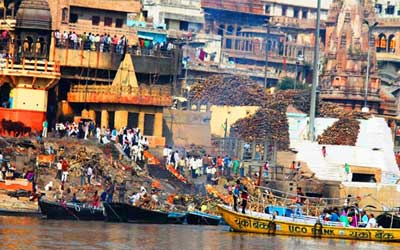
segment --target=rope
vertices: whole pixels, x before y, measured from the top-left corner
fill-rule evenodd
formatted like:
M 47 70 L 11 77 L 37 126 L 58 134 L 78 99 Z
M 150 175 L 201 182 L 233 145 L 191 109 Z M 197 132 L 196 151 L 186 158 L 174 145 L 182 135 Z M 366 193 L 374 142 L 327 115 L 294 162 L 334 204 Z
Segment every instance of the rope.
M 108 202 L 103 202 L 103 204 L 107 204 L 111 210 L 118 219 L 121 223 L 122 221 L 121 217 L 115 212 L 115 211 Z

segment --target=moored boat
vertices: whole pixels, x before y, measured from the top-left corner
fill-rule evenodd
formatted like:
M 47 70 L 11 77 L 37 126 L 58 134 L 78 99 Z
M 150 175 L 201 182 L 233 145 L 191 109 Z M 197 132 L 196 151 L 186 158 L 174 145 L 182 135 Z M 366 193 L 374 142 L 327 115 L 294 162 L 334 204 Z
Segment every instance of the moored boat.
M 193 225 L 219 225 L 221 221 L 221 216 L 218 216 L 205 213 L 197 211 L 192 211 L 194 212 L 188 212 L 186 215 L 186 219 L 188 224 Z
M 185 223 L 186 219 L 186 213 L 174 212 L 169 212 L 168 215 L 168 224 L 181 224 Z
M 105 219 L 103 208 L 95 208 L 82 203 L 62 203 L 49 201 L 43 199 L 39 200 L 39 205 L 42 215 L 46 216 L 47 219 L 72 220 L 100 221 L 104 221 Z
M 168 224 L 168 212 L 156 211 L 150 210 L 128 204 L 124 203 L 106 203 L 106 201 L 103 205 L 105 209 L 106 220 L 112 222 L 120 222 L 137 223 L 160 224 Z
M 278 219 L 272 215 L 248 211 L 247 214 L 242 214 L 234 211 L 227 206 L 219 205 L 218 209 L 226 223 L 235 231 L 240 232 L 285 235 L 307 237 L 330 238 L 340 239 L 363 240 L 400 242 L 400 229 L 374 228 L 360 228 L 344 227 L 337 224 L 333 225 L 322 222 L 317 219 L 313 221 L 309 220 L 302 220 L 302 222 L 298 222 L 295 218 L 284 220 L 280 218 Z

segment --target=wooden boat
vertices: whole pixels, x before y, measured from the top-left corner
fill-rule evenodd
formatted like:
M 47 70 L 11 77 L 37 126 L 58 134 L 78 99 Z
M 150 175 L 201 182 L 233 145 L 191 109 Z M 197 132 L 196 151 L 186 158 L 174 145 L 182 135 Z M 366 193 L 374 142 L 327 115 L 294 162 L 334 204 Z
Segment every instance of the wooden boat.
M 42 215 L 46 216 L 47 219 L 70 220 L 75 220 L 98 221 L 104 221 L 105 219 L 104 212 L 103 208 L 94 208 L 82 203 L 65 203 L 53 202 L 42 199 L 39 200 L 39 205 Z
M 193 225 L 219 225 L 221 221 L 221 217 L 219 216 L 212 215 L 205 213 L 197 211 L 192 211 L 194 212 L 188 212 L 186 215 L 186 219 L 188 224 Z
M 372 228 L 358 228 L 344 227 L 336 224 L 334 225 L 322 223 L 317 220 L 312 221 L 308 219 L 301 222 L 294 218 L 287 218 L 287 220 L 282 219 L 282 217 L 275 217 L 272 215 L 248 211 L 247 214 L 242 214 L 234 211 L 227 206 L 219 205 L 218 209 L 226 223 L 235 231 L 241 232 L 254 233 L 271 234 L 295 236 L 325 238 L 360 240 L 387 241 L 400 242 L 400 229 Z
M 106 220 L 112 222 L 120 222 L 137 223 L 160 224 L 167 224 L 169 220 L 168 219 L 168 213 L 160 211 L 155 211 L 146 209 L 128 204 L 124 203 L 108 203 L 104 202 L 103 204 L 105 211 L 106 216 Z
M 378 224 L 385 228 L 400 228 L 400 217 L 395 215 L 391 216 L 393 215 L 389 213 L 384 213 L 376 217 L 376 219 Z
M 186 220 L 186 213 L 173 212 L 169 212 L 168 215 L 168 224 L 183 224 Z

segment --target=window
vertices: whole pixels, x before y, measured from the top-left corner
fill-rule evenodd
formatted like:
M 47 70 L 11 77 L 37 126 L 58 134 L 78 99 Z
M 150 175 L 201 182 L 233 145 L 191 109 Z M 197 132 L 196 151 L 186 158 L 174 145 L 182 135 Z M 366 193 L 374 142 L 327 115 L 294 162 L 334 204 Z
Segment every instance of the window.
M 124 23 L 123 19 L 117 18 L 116 21 L 115 27 L 118 28 L 122 28 L 123 27 L 123 23 Z
M 92 25 L 97 26 L 99 25 L 100 21 L 100 17 L 98 16 L 92 16 Z
M 270 14 L 271 8 L 271 6 L 269 5 L 265 5 L 265 14 Z
M 105 17 L 104 20 L 104 26 L 111 27 L 112 25 L 112 18 L 110 17 Z
M 400 10 L 398 10 L 397 13 L 398 16 L 400 16 Z
M 69 22 L 70 23 L 77 23 L 78 21 L 78 14 L 72 13 L 70 13 Z
M 307 19 L 308 17 L 308 11 L 307 10 L 303 10 L 302 13 L 302 17 L 303 19 Z
M 155 115 L 153 114 L 145 114 L 144 121 L 144 135 L 151 136 L 153 136 L 154 132 L 154 125 Z
M 282 6 L 282 16 L 286 16 L 287 14 L 287 6 Z
M 189 25 L 189 23 L 185 21 L 180 21 L 179 26 L 179 30 L 184 31 L 188 31 Z
M 67 9 L 66 7 L 62 9 L 62 21 L 63 23 L 67 23 L 69 18 L 68 11 L 68 7 Z
M 293 17 L 295 18 L 299 18 L 300 10 L 296 8 L 294 8 Z
M 382 4 L 377 4 L 379 3 L 375 4 L 375 10 L 377 14 L 383 13 L 382 12 Z
M 386 9 L 386 14 L 391 15 L 393 15 L 395 10 L 395 6 L 391 5 L 388 5 Z

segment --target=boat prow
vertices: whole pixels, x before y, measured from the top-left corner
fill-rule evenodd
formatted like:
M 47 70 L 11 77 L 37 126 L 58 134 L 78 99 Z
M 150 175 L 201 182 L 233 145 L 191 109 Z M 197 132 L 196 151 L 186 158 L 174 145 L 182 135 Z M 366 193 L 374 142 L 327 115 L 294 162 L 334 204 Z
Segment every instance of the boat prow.
M 283 219 L 283 217 L 275 217 L 269 214 L 246 211 L 248 213 L 246 214 L 239 213 L 224 205 L 218 205 L 218 210 L 227 224 L 235 231 L 241 232 L 283 235 L 307 237 L 328 238 L 342 239 L 361 240 L 383 241 L 400 242 L 400 229 L 374 228 L 362 228 L 344 227 L 337 224 L 333 225 L 325 222 L 321 222 L 316 219 L 312 220 L 308 220 L 292 218 Z

